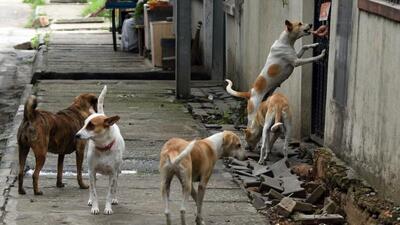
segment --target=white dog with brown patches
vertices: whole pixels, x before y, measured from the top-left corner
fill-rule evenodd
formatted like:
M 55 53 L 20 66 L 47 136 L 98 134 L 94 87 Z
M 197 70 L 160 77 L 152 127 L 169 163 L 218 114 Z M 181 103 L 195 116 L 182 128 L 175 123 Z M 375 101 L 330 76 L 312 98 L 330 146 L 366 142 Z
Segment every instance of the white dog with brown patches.
M 315 32 L 311 31 L 312 25 L 310 24 L 304 24 L 300 22 L 291 22 L 287 20 L 285 21 L 286 29 L 281 34 L 279 39 L 275 41 L 271 48 L 264 67 L 261 72 L 261 73 L 257 78 L 250 92 L 237 92 L 232 89 L 232 81 L 226 80 L 228 83 L 226 89 L 228 93 L 234 96 L 248 99 L 247 105 L 248 121 L 248 127 L 252 122 L 256 114 L 258 108 L 264 97 L 267 93 L 271 93 L 285 81 L 293 72 L 294 68 L 321 59 L 325 56 L 325 48 L 319 56 L 302 59 L 301 58 L 306 50 L 318 46 L 318 43 L 303 46 L 299 52 L 296 52 L 294 46 L 295 41 L 300 38 Z
M 225 131 L 213 135 L 205 139 L 189 142 L 185 140 L 177 138 L 173 138 L 166 142 L 163 147 L 160 154 L 161 191 L 163 199 L 165 203 L 165 212 L 167 224 L 170 225 L 171 221 L 169 207 L 170 185 L 173 177 L 177 176 L 181 183 L 183 192 L 183 199 L 181 205 L 181 224 L 185 225 L 185 205 L 188 200 L 190 193 L 196 203 L 197 209 L 196 224 L 199 225 L 205 224 L 202 217 L 202 204 L 205 192 L 206 186 L 212 174 L 215 163 L 222 157 L 235 156 L 239 158 L 244 158 L 244 152 L 241 147 L 241 143 L 239 137 L 231 131 Z M 198 189 L 196 192 L 192 182 L 199 182 Z
M 125 143 L 118 126 L 115 123 L 120 119 L 119 116 L 107 117 L 104 113 L 103 107 L 105 94 L 106 94 L 107 89 L 105 85 L 98 99 L 98 112 L 91 115 L 86 119 L 83 128 L 77 132 L 76 137 L 82 139 L 89 139 L 87 144 L 88 152 L 87 158 L 88 162 L 88 168 L 90 184 L 90 196 L 88 201 L 88 205 L 91 206 L 91 214 L 98 214 L 99 212 L 98 198 L 96 190 L 96 172 L 105 175 L 109 175 L 109 185 L 104 212 L 104 214 L 109 215 L 113 213 L 112 206 L 119 203 L 116 197 L 117 187 L 117 180 L 121 170 L 120 167 L 122 163 L 122 156 L 125 149 Z
M 284 157 L 287 158 L 288 153 L 288 145 L 291 133 L 291 115 L 289 106 L 287 98 L 283 94 L 275 93 L 269 97 L 266 101 L 262 102 L 251 125 L 245 129 L 245 137 L 248 144 L 251 149 L 255 149 L 261 137 L 262 143 L 262 147 L 261 145 L 259 164 L 264 164 L 268 157 L 273 145 L 279 136 L 283 134 L 285 138 L 284 145 Z

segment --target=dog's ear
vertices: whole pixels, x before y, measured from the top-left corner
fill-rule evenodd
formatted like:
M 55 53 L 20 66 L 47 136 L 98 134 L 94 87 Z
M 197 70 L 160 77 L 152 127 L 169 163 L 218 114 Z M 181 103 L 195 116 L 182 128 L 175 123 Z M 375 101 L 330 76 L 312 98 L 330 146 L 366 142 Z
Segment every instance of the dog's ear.
M 285 24 L 287 28 L 287 29 L 290 33 L 293 29 L 293 25 L 289 20 L 285 20 Z
M 119 121 L 120 117 L 118 115 L 116 116 L 109 117 L 104 120 L 104 126 L 109 127 L 113 125 L 114 124 Z

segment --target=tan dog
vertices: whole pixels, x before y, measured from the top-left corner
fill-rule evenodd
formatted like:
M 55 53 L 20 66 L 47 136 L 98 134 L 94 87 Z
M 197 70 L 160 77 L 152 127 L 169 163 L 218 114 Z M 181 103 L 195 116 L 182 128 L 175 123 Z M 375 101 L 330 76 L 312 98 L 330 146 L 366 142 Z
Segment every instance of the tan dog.
M 285 22 L 286 28 L 272 46 L 264 67 L 254 83 L 252 89 L 248 92 L 237 92 L 232 89 L 233 84 L 230 80 L 226 80 L 228 83 L 226 89 L 228 93 L 234 96 L 248 99 L 247 103 L 248 123 L 248 127 L 253 121 L 259 106 L 267 94 L 270 94 L 286 80 L 290 77 L 295 67 L 301 66 L 305 64 L 313 62 L 322 58 L 325 56 L 325 48 L 319 56 L 303 59 L 301 58 L 306 50 L 318 46 L 318 43 L 308 45 L 304 45 L 300 51 L 296 52 L 294 48 L 294 44 L 296 40 L 304 36 L 311 34 L 311 24 L 304 24 L 300 22 L 291 22 L 287 20 Z
M 262 141 L 262 146 L 260 151 L 260 155 L 259 164 L 264 164 L 266 159 L 268 159 L 268 155 L 271 151 L 273 145 L 278 137 L 283 133 L 285 137 L 284 150 L 284 157 L 287 158 L 288 145 L 291 133 L 291 115 L 289 106 L 287 98 L 283 94 L 275 93 L 266 100 L 267 101 L 262 102 L 257 112 L 255 119 L 249 127 L 245 131 L 245 137 L 250 149 L 255 149 L 261 137 Z
M 75 98 L 71 106 L 54 114 L 43 110 L 36 109 L 37 105 L 37 100 L 35 96 L 30 96 L 25 105 L 24 113 L 24 117 L 18 131 L 19 160 L 18 191 L 20 195 L 26 193 L 23 187 L 24 170 L 26 159 L 31 147 L 36 159 L 36 163 L 34 172 L 32 176 L 33 180 L 34 195 L 43 195 L 38 186 L 39 174 L 45 162 L 47 152 L 58 154 L 57 182 L 56 187 L 64 187 L 62 180 L 64 156 L 76 151 L 77 173 L 78 184 L 83 190 L 89 187 L 82 181 L 82 164 L 84 157 L 84 153 L 86 141 L 75 139 L 75 134 L 83 125 L 86 118 L 97 109 L 97 97 L 92 94 L 82 94 Z
M 161 190 L 163 199 L 165 203 L 165 212 L 167 223 L 169 225 L 171 224 L 169 206 L 170 184 L 174 176 L 177 176 L 182 185 L 183 194 L 183 198 L 181 206 L 181 223 L 185 225 L 185 203 L 187 202 L 190 192 L 197 206 L 196 225 L 204 224 L 202 216 L 202 204 L 207 184 L 213 171 L 214 166 L 219 158 L 231 156 L 236 156 L 240 158 L 244 158 L 244 152 L 241 147 L 241 143 L 239 137 L 231 131 L 225 131 L 213 135 L 207 138 L 201 140 L 189 142 L 182 139 L 176 138 L 171 139 L 165 143 L 161 151 L 160 156 Z M 199 182 L 198 191 L 194 190 L 193 182 Z

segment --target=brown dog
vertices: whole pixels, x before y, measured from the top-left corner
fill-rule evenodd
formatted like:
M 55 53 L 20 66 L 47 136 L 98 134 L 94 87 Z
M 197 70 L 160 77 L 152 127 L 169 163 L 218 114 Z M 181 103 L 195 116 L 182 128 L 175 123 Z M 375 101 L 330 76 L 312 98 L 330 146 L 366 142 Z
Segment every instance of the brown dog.
M 97 109 L 97 97 L 92 94 L 81 94 L 75 98 L 71 106 L 54 114 L 50 112 L 36 109 L 37 105 L 37 100 L 35 96 L 30 96 L 25 105 L 24 112 L 24 117 L 18 131 L 19 160 L 18 191 L 20 195 L 26 193 L 23 187 L 24 170 L 26 159 L 31 147 L 36 159 L 36 164 L 34 172 L 32 176 L 33 180 L 34 195 L 43 195 L 38 186 L 39 174 L 45 162 L 47 152 L 58 154 L 57 182 L 56 187 L 65 187 L 62 182 L 63 164 L 65 154 L 69 154 L 76 151 L 77 171 L 77 177 L 80 188 L 85 189 L 89 187 L 82 181 L 82 166 L 86 141 L 75 139 L 75 135 L 83 125 L 86 118 Z
M 173 177 L 177 176 L 182 185 L 183 195 L 181 206 L 181 225 L 185 225 L 185 205 L 188 199 L 190 193 L 197 206 L 196 225 L 203 225 L 204 223 L 202 216 L 202 208 L 203 200 L 207 184 L 212 174 L 214 166 L 218 159 L 225 157 L 234 156 L 240 159 L 244 159 L 244 154 L 239 137 L 231 131 L 225 131 L 213 135 L 207 138 L 201 140 L 189 142 L 179 138 L 173 138 L 166 142 L 163 147 L 160 154 L 161 191 L 165 206 L 165 213 L 167 225 L 171 225 L 171 221 L 169 207 L 170 185 Z M 199 181 L 198 190 L 195 190 L 193 183 Z

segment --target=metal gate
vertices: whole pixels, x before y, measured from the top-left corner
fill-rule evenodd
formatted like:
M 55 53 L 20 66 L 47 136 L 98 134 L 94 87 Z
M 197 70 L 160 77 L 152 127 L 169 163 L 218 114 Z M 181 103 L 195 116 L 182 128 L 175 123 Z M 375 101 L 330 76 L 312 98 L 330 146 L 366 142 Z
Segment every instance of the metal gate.
M 321 44 L 316 48 L 314 48 L 314 55 L 319 55 L 323 49 L 326 49 L 326 55 L 324 58 L 313 63 L 312 88 L 312 108 L 311 127 L 312 137 L 318 141 L 322 141 L 324 136 L 325 120 L 326 92 L 327 86 L 328 57 L 329 53 L 329 37 L 320 37 L 314 36 L 314 43 L 317 42 Z M 319 21 L 320 10 L 323 3 L 331 1 L 325 0 L 315 0 L 314 21 L 313 29 L 317 29 L 320 25 L 325 25 L 329 26 L 330 22 L 330 12 L 327 21 Z

